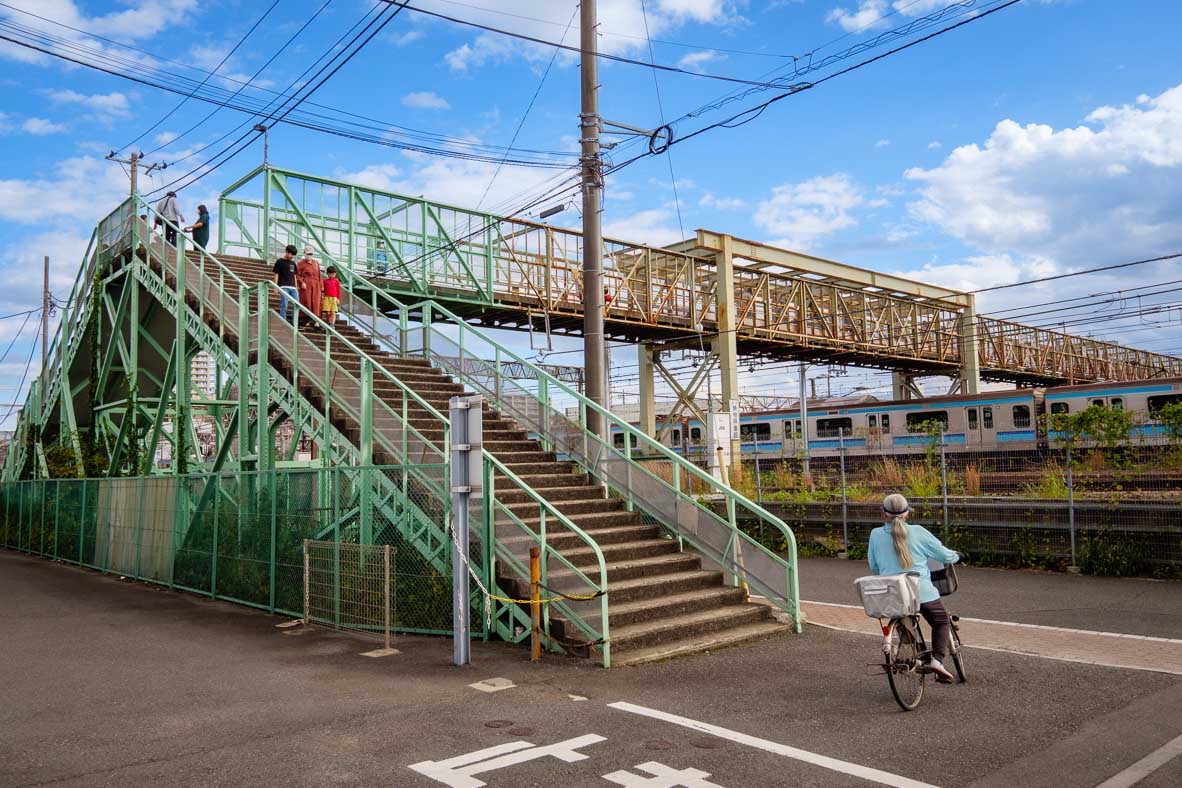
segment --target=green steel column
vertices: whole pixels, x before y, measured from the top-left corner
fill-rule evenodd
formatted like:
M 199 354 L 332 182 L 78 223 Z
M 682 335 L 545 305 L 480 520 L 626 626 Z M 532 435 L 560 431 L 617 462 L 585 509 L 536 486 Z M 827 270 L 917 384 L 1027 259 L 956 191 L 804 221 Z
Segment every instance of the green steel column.
M 250 289 L 242 288 L 239 293 L 238 336 L 238 466 L 240 471 L 247 470 L 247 464 L 244 458 L 250 451 L 248 414 L 249 406 L 249 377 L 248 373 L 249 351 L 249 309 L 251 294 Z
M 273 442 L 269 426 L 268 408 L 270 399 L 270 385 L 271 370 L 269 358 L 269 314 L 268 294 L 265 283 L 260 283 L 256 288 L 258 303 L 258 340 L 257 359 L 258 387 L 256 399 L 256 427 L 258 451 L 256 465 L 260 472 L 274 470 Z
M 354 186 L 351 185 L 347 187 L 348 205 L 348 232 L 347 237 L 349 250 L 345 260 L 351 273 L 356 270 L 355 261 L 355 209 L 356 191 Z
M 360 463 L 362 470 L 362 482 L 360 489 L 361 544 L 367 545 L 373 543 L 372 514 L 372 476 L 367 473 L 373 462 L 373 364 L 369 358 L 363 358 L 361 370 L 361 410 Z
M 271 205 L 272 175 L 270 168 L 264 165 L 262 174 L 263 178 L 263 209 L 261 235 L 262 254 L 264 262 L 272 258 L 270 247 L 271 237 L 270 233 L 271 227 L 270 223 Z
M 225 211 L 226 201 L 224 196 L 219 196 L 218 209 L 218 243 L 216 255 L 220 256 L 225 253 Z

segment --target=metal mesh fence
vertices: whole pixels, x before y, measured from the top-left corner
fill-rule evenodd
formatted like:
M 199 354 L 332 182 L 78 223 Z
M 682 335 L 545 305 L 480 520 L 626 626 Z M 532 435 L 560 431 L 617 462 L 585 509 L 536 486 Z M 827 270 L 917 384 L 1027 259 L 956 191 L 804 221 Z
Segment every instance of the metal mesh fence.
M 996 566 L 1078 570 L 1088 574 L 1179 577 L 1182 570 L 1182 452 L 1159 435 L 1114 441 L 1052 439 L 1035 449 L 982 450 L 941 441 L 938 436 L 911 453 L 891 455 L 852 450 L 811 458 L 806 471 L 800 459 L 767 458 L 746 464 L 739 488 L 785 521 L 799 534 L 802 554 L 835 555 L 846 549 L 851 558 L 863 558 L 870 530 L 882 524 L 881 501 L 888 493 L 901 492 L 916 509 L 910 521 L 925 525 L 950 546 L 968 555 L 974 562 Z M 753 520 L 747 530 L 776 550 L 774 535 L 763 533 Z
M 335 628 L 383 638 L 386 650 L 391 647 L 391 635 L 396 595 L 392 569 L 392 558 L 397 552 L 389 545 L 367 545 L 309 540 L 304 541 L 304 573 L 303 578 L 304 624 L 317 623 Z
M 303 618 L 304 541 L 308 539 L 340 545 L 392 546 L 391 582 L 400 591 L 391 626 L 397 631 L 450 635 L 452 628 L 450 544 L 438 500 L 415 481 L 424 475 L 442 474 L 442 467 L 418 466 L 413 476 L 401 467 L 282 468 L 275 471 L 101 479 L 61 479 L 0 483 L 0 546 Z M 479 628 L 484 619 L 476 598 L 472 620 Z

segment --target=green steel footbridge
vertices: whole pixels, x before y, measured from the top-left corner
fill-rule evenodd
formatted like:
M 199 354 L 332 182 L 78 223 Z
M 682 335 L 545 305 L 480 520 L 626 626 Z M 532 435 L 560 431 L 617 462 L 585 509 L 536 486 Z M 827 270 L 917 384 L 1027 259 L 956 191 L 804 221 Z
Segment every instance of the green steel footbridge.
M 153 228 L 162 218 L 138 195 L 118 206 L 95 227 L 45 364 L 22 409 L 3 468 L 0 545 L 299 616 L 304 539 L 398 546 L 398 630 L 449 633 L 452 551 L 461 549 L 474 580 L 472 604 L 478 635 L 516 641 L 529 638 L 529 610 L 517 602 L 528 582 L 530 547 L 541 551 L 548 646 L 612 665 L 664 658 L 800 628 L 795 541 L 784 522 L 581 394 L 578 388 L 499 341 L 478 324 L 574 328 L 575 317 L 546 294 L 578 300 L 578 275 L 538 261 L 579 258 L 569 233 L 274 168 L 260 168 L 226 190 L 220 202 L 218 250 L 196 247 L 180 232 L 173 244 Z M 472 543 L 457 547 L 451 534 L 449 397 L 477 393 L 484 401 L 483 471 L 485 495 L 473 512 Z M 293 324 L 282 318 L 269 262 L 288 243 L 313 246 L 323 266 L 336 266 L 344 284 L 340 319 L 334 328 L 300 306 Z M 650 284 L 666 276 L 664 303 L 640 303 L 639 288 L 617 320 L 638 337 L 694 331 L 696 298 L 655 250 L 630 247 L 633 272 L 647 255 Z M 591 410 L 631 437 L 618 449 L 583 427 Z M 210 387 L 194 387 L 192 369 L 197 356 L 212 367 Z M 336 587 L 337 617 L 356 604 Z M 296 460 L 299 442 L 313 445 L 313 460 Z M 605 248 L 614 271 L 628 256 Z

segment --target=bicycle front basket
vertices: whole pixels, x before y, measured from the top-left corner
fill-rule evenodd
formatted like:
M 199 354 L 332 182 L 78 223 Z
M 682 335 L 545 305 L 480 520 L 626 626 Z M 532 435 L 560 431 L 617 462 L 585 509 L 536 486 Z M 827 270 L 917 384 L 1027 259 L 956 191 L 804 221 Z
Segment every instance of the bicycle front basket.
M 919 593 L 919 576 L 915 574 L 865 576 L 854 581 L 866 614 L 873 618 L 897 618 L 916 614 L 920 608 Z

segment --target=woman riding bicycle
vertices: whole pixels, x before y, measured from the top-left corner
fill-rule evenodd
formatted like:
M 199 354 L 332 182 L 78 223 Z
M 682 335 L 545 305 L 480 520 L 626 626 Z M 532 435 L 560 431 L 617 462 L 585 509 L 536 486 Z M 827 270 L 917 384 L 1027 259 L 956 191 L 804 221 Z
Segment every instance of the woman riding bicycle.
M 908 523 L 907 519 L 912 509 L 902 494 L 890 494 L 884 500 L 882 506 L 884 525 L 872 531 L 869 539 L 868 560 L 871 571 L 877 575 L 912 572 L 920 575 L 920 613 L 932 629 L 932 650 L 930 667 L 941 683 L 951 682 L 954 676 L 941 664 L 949 646 L 951 621 L 937 590 L 932 583 L 927 561 L 931 559 L 944 564 L 954 563 L 959 560 L 959 554 L 944 547 L 938 538 L 920 525 Z

